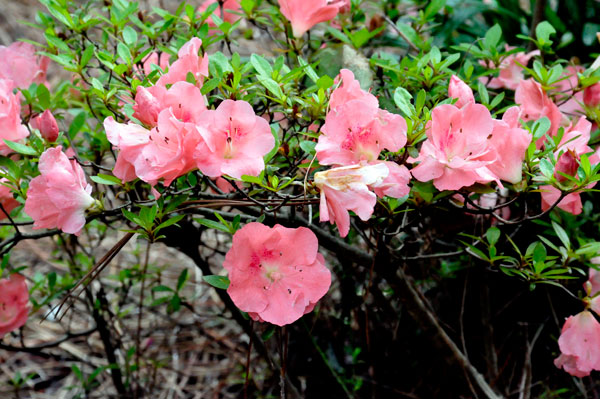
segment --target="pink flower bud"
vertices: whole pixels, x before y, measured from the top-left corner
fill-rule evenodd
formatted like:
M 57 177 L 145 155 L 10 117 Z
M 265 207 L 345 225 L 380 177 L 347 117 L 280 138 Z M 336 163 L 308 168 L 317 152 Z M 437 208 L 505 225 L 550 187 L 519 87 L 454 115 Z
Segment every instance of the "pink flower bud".
M 590 86 L 585 89 L 584 94 L 583 100 L 585 105 L 589 107 L 597 107 L 600 103 L 600 83 L 597 83 L 591 86 Z
M 28 317 L 29 311 L 29 296 L 27 287 L 24 277 L 18 274 L 14 274 L 7 278 L 0 279 L 0 339 L 6 334 L 19 328 L 24 325 Z
M 43 138 L 49 142 L 55 142 L 57 139 L 59 134 L 59 130 L 57 122 L 52 113 L 48 108 L 41 114 L 35 117 L 31 121 L 32 127 L 39 130 Z

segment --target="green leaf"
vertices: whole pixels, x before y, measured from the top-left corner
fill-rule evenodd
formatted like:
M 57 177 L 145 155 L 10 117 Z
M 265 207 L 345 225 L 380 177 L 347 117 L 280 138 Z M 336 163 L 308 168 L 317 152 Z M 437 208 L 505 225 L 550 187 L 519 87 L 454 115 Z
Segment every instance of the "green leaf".
M 126 45 L 121 42 L 120 41 L 117 45 L 117 53 L 122 60 L 128 64 L 126 65 L 131 65 L 132 63 L 132 58 L 131 53 L 129 49 Z
M 50 93 L 47 87 L 43 84 L 39 84 L 37 87 L 36 92 L 36 96 L 40 106 L 43 110 L 50 108 L 51 103 L 50 100 Z
M 412 116 L 415 112 L 415 108 L 411 102 L 412 96 L 407 90 L 401 87 L 397 87 L 394 93 L 394 101 L 396 105 L 406 117 Z
M 68 131 L 68 135 L 70 139 L 73 139 L 75 135 L 79 132 L 85 123 L 87 114 L 85 111 L 76 115 L 69 127 Z
M 121 184 L 121 180 L 115 176 L 103 174 L 99 174 L 96 176 L 91 176 L 90 179 L 95 182 L 99 184 L 108 185 L 119 185 Z
M 501 233 L 499 229 L 497 227 L 493 226 L 488 229 L 486 233 L 486 237 L 489 244 L 493 246 L 497 243 Z
M 178 278 L 177 285 L 177 290 L 178 292 L 182 289 L 186 282 L 188 278 L 188 269 L 186 268 L 184 269 L 183 269 Z
M 536 27 L 536 36 L 541 45 L 549 44 L 553 44 L 549 37 L 556 32 L 555 28 L 547 21 L 541 21 Z
M 264 87 L 272 93 L 276 97 L 280 99 L 283 99 L 284 95 L 279 84 L 272 79 L 268 77 L 266 77 L 262 75 L 258 75 L 258 79 Z
M 94 46 L 90 44 L 84 51 L 81 56 L 80 65 L 81 68 L 84 68 L 88 63 L 94 54 Z
M 570 240 L 568 235 L 564 229 L 554 221 L 552 221 L 552 226 L 558 237 L 563 244 L 565 248 L 570 249 Z
M 130 46 L 132 46 L 137 43 L 138 37 L 137 32 L 131 27 L 130 26 L 126 26 L 123 30 L 123 38 L 126 44 Z
M 484 39 L 484 45 L 488 50 L 494 52 L 500 40 L 502 35 L 502 31 L 501 27 L 497 24 L 496 24 L 486 32 Z
M 554 171 L 554 167 L 551 162 L 548 159 L 544 158 L 540 160 L 539 164 L 539 168 L 541 172 L 546 178 L 550 179 L 553 177 Z
M 267 78 L 269 78 L 272 76 L 273 70 L 271 66 L 268 61 L 261 56 L 253 53 L 251 56 L 250 62 L 258 74 Z
M 446 0 L 432 0 L 425 9 L 424 14 L 424 16 L 427 20 L 435 15 L 445 6 Z
M 194 218 L 194 220 L 200 224 L 205 226 L 209 228 L 219 230 L 228 233 L 230 233 L 230 229 L 226 226 L 218 222 L 212 220 L 201 218 Z
M 23 144 L 18 143 L 4 139 L 4 143 L 15 152 L 18 153 L 25 155 L 34 156 L 38 156 L 39 154 L 36 150 Z
M 229 287 L 230 283 L 229 279 L 225 276 L 213 275 L 206 275 L 208 276 L 203 276 L 203 280 L 213 287 L 220 289 L 226 289 Z

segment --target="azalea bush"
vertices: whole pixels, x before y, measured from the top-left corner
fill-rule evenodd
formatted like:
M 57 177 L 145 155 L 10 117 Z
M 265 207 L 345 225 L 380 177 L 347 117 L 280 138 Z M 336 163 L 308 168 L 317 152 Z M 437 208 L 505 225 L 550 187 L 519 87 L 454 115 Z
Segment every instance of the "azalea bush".
M 188 1 L 168 10 L 124 0 L 40 0 L 44 9 L 31 24 L 44 40 L 25 40 L 0 47 L 0 235 L 0 359 L 9 360 L 21 355 L 35 364 L 56 360 L 67 372 L 51 379 L 11 362 L 3 391 L 21 397 L 33 397 L 45 389 L 67 391 L 70 397 L 291 397 L 587 398 L 597 394 L 600 365 L 600 250 L 596 184 L 600 177 L 600 153 L 597 148 L 600 113 L 600 62 L 594 13 L 544 2 L 482 1 L 467 9 L 457 1 L 279 0 Z M 22 252 L 46 249 L 44 262 L 28 265 Z M 202 361 L 221 371 L 197 373 L 190 365 Z M 589 9 L 600 12 L 598 2 L 589 1 Z

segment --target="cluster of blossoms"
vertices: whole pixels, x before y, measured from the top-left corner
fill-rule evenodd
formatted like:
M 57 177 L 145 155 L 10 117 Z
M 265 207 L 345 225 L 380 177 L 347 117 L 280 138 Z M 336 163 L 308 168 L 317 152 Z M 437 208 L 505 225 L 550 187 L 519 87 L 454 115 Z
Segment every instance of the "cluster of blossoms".
M 342 83 L 332 92 L 330 100 L 330 110 L 327 115 L 316 148 L 316 157 L 321 165 L 333 165 L 332 169 L 316 173 L 314 180 L 321 193 L 320 220 L 337 224 L 340 234 L 343 238 L 348 234 L 350 223 L 348 211 L 352 210 L 363 220 L 368 220 L 373 212 L 378 197 L 387 196 L 401 198 L 409 193 L 408 182 L 411 176 L 407 168 L 394 162 L 379 159 L 383 150 L 398 152 L 406 143 L 406 122 L 401 116 L 379 109 L 378 100 L 374 95 L 363 90 L 351 71 L 343 69 L 337 79 Z
M 592 370 L 600 371 L 600 325 L 593 313 L 600 316 L 600 273 L 594 269 L 590 269 L 589 274 L 589 280 L 583 285 L 588 296 L 585 300 L 587 307 L 584 311 L 574 316 L 570 316 L 566 321 L 562 329 L 558 342 L 561 354 L 554 362 L 557 368 L 562 368 L 573 376 L 580 377 L 588 376 Z

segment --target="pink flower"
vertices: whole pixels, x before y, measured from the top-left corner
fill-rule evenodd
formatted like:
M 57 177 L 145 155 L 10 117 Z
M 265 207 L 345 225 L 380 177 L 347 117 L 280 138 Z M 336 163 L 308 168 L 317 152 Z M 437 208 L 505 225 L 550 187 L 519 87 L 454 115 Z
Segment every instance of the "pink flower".
M 331 20 L 339 13 L 341 7 L 345 6 L 345 1 L 317 0 L 278 0 L 281 13 L 291 22 L 294 37 L 299 38 L 314 26 L 319 23 Z
M 502 88 L 506 88 L 511 90 L 515 90 L 524 77 L 523 70 L 517 63 L 526 66 L 531 58 L 536 55 L 539 55 L 539 50 L 536 50 L 529 53 L 520 52 L 509 55 L 502 60 L 499 67 L 500 71 L 498 78 L 492 78 L 487 86 L 494 89 Z M 486 64 L 482 61 L 482 65 L 489 68 L 493 68 L 495 66 L 491 64 Z M 514 47 L 506 45 L 506 51 L 511 51 Z M 485 84 L 487 81 L 487 77 L 482 77 L 481 79 Z
M 108 140 L 119 152 L 113 172 L 113 174 L 124 182 L 133 181 L 138 177 L 135 170 L 135 164 L 140 157 L 143 147 L 150 142 L 150 132 L 141 126 L 130 122 L 126 124 L 117 123 L 112 116 L 105 119 L 104 126 Z
M 342 69 L 336 78 L 335 83 L 341 83 L 331 94 L 329 103 L 330 109 L 335 109 L 340 106 L 345 104 L 350 101 L 359 99 L 364 101 L 371 108 L 378 108 L 379 104 L 377 98 L 372 94 L 361 89 L 359 81 L 355 79 L 353 72 L 347 69 Z
M 600 325 L 594 317 L 589 311 L 584 311 L 574 316 L 570 316 L 565 323 L 558 341 L 561 354 L 558 358 L 553 361 L 557 368 L 564 368 L 565 371 L 574 376 L 581 377 L 589 375 L 592 370 L 600 370 Z
M 8 155 L 13 151 L 4 143 L 3 139 L 11 141 L 18 141 L 29 136 L 29 130 L 21 122 L 20 112 L 21 108 L 19 99 L 12 91 L 12 81 L 4 79 L 0 79 L 0 155 Z
M 164 179 L 164 185 L 168 186 L 174 179 L 194 169 L 196 165 L 192 155 L 201 138 L 194 124 L 183 122 L 176 118 L 171 108 L 161 111 L 158 117 L 156 127 L 149 131 L 133 123 L 125 124 L 116 123 L 111 117 L 107 118 L 104 123 L 108 140 L 120 150 L 113 174 L 124 181 L 130 181 L 138 178 L 154 186 L 159 180 Z
M 594 150 L 587 145 L 590 139 L 591 123 L 584 118 L 586 117 L 581 117 L 576 125 L 568 129 L 561 140 L 555 154 L 557 161 L 555 168 L 554 174 L 558 182 L 564 182 L 568 179 L 557 172 L 572 176 L 576 175 L 579 164 L 579 159 L 582 154 L 591 154 Z M 575 215 L 580 214 L 582 210 L 582 204 L 579 192 L 569 194 L 563 198 L 557 206 L 561 209 Z M 552 186 L 547 185 L 541 187 L 542 207 L 543 210 L 549 209 L 560 197 L 561 193 L 560 190 Z M 597 154 L 592 154 L 589 159 L 592 164 L 598 163 L 599 159 Z M 592 188 L 595 184 L 589 184 L 587 188 Z
M 263 156 L 273 149 L 275 142 L 268 122 L 256 115 L 249 102 L 243 101 L 224 100 L 216 110 L 209 110 L 200 115 L 197 128 L 203 140 L 199 142 L 194 154 L 197 164 L 201 172 L 210 177 L 215 177 L 226 175 L 239 179 L 244 175 L 257 176 L 265 168 Z
M 581 105 L 584 101 L 584 93 L 579 90 L 576 94 L 574 90 L 578 87 L 579 81 L 577 73 L 584 71 L 584 68 L 580 66 L 567 66 L 564 71 L 561 77 L 563 79 L 556 83 L 556 95 L 558 95 L 557 103 L 559 103 L 559 109 L 560 111 L 568 114 L 585 113 Z
M 2 204 L 2 208 L 9 214 L 15 208 L 20 204 L 13 196 L 11 188 L 5 185 L 3 185 L 8 183 L 8 181 L 5 177 L 0 180 L 0 203 Z M 0 209 L 0 220 L 7 218 L 8 215 Z
M 137 88 L 137 92 L 135 97 L 134 112 L 133 117 L 145 124 L 152 127 L 156 126 L 160 112 L 170 107 L 175 117 L 184 122 L 191 122 L 196 123 L 199 119 L 200 114 L 206 110 L 204 99 L 199 88 L 190 83 L 183 81 L 175 83 L 168 89 L 161 85 L 157 85 L 146 88 L 141 86 Z
M 349 165 L 364 162 L 371 162 L 377 160 L 382 150 L 386 149 L 394 152 L 400 150 L 406 143 L 406 134 L 407 126 L 405 120 L 399 115 L 392 114 L 376 107 L 370 101 L 363 99 L 355 99 L 338 106 L 327 114 L 325 123 L 322 129 L 323 134 L 319 138 L 316 148 L 318 161 L 323 165 Z
M 46 72 L 49 62 L 48 57 L 40 57 L 36 56 L 34 46 L 28 43 L 20 42 L 16 42 L 7 47 L 0 45 L 0 61 L 0 79 L 8 79 L 13 81 L 17 88 L 27 89 L 33 83 L 46 84 Z
M 249 223 L 234 234 L 231 248 L 227 253 L 223 265 L 229 274 L 230 285 L 227 291 L 235 305 L 255 320 L 264 321 L 281 326 L 292 323 L 313 309 L 318 300 L 326 294 L 331 284 L 331 273 L 325 266 L 323 256 L 318 253 L 318 242 L 314 233 L 303 227 L 293 229 L 277 225 L 272 228 L 259 223 Z
M 336 223 L 341 237 L 348 235 L 350 225 L 349 210 L 354 212 L 364 221 L 368 220 L 372 215 L 376 201 L 376 195 L 371 190 L 369 186 L 381 186 L 390 173 L 386 163 L 380 162 L 369 165 L 355 165 L 339 167 L 316 173 L 314 177 L 315 185 L 320 189 L 320 221 L 330 221 L 331 224 Z M 380 193 L 394 189 L 388 186 L 380 187 Z
M 17 274 L 13 274 L 8 278 L 0 279 L 0 339 L 6 334 L 21 327 L 26 323 L 30 309 L 28 305 L 29 301 L 29 296 L 25 278 L 21 275 Z
M 52 113 L 48 108 L 42 114 L 38 115 L 31 120 L 31 126 L 35 129 L 39 130 L 43 138 L 49 142 L 55 142 L 57 139 L 59 134 L 59 130 L 57 122 Z
M 592 85 L 585 88 L 584 93 L 583 101 L 586 106 L 593 108 L 597 107 L 600 103 L 600 82 Z
M 472 89 L 465 83 L 461 79 L 454 75 L 453 74 L 449 82 L 448 93 L 448 97 L 459 99 L 455 104 L 456 107 L 461 108 L 467 104 L 471 103 L 475 103 L 475 101 Z
M 494 121 L 486 107 L 479 104 L 469 103 L 460 109 L 453 105 L 445 104 L 434 108 L 432 112 L 432 119 L 428 124 L 426 133 L 428 138 L 422 145 L 419 156 L 412 161 L 420 161 L 419 165 L 411 170 L 412 175 L 419 181 L 428 181 L 433 179 L 434 186 L 440 190 L 455 190 L 472 185 L 477 182 L 484 183 L 499 179 L 489 170 L 489 165 L 496 161 L 497 155 L 490 141 L 494 126 Z
M 167 73 L 160 77 L 156 84 L 164 86 L 181 81 L 186 81 L 189 72 L 193 76 L 196 82 L 196 86 L 201 87 L 203 82 L 204 78 L 208 76 L 208 57 L 198 56 L 202 45 L 202 40 L 198 38 L 194 37 L 180 48 L 177 61 L 171 64 Z
M 521 113 L 520 117 L 525 121 L 537 120 L 543 117 L 547 117 L 551 123 L 551 130 L 547 133 L 551 136 L 556 135 L 562 120 L 562 114 L 558 108 L 546 94 L 539 83 L 530 78 L 530 79 L 520 81 L 515 93 L 515 102 L 521 107 Z M 543 137 L 538 143 L 538 147 L 544 142 Z
M 398 165 L 397 163 L 388 161 L 378 161 L 371 164 L 382 163 L 387 166 L 389 172 L 388 176 L 379 183 L 372 184 L 371 187 L 377 196 L 382 198 L 385 196 L 396 198 L 400 198 L 409 194 L 410 188 L 408 185 L 411 175 L 407 168 L 403 165 Z
M 488 166 L 489 170 L 500 179 L 514 184 L 520 182 L 522 177 L 522 165 L 525 157 L 526 151 L 532 140 L 532 135 L 520 127 L 518 117 L 520 111 L 518 107 L 511 107 L 504 114 L 502 120 L 495 120 L 493 130 L 490 139 L 490 145 L 496 150 L 497 160 Z
M 215 12 L 218 17 L 231 24 L 235 22 L 240 19 L 240 16 L 230 11 L 242 12 L 239 0 L 225 0 L 222 6 L 218 6 Z M 202 13 L 206 11 L 209 6 L 217 2 L 217 0 L 205 0 L 197 10 Z M 209 20 L 208 25 L 215 26 L 214 22 L 211 20 Z
M 67 233 L 78 235 L 86 222 L 85 211 L 96 202 L 91 196 L 92 187 L 86 180 L 85 175 L 80 165 L 74 160 L 70 161 L 62 151 L 62 146 L 47 149 L 40 157 L 38 166 L 41 174 L 31 180 L 28 191 L 24 210 L 34 221 L 33 229 L 49 228 L 58 228 Z
M 593 268 L 589 268 L 589 277 L 586 283 L 584 283 L 584 288 L 588 296 L 591 297 L 590 307 L 595 313 L 600 315 L 600 272 Z M 595 257 L 590 260 L 590 263 L 598 265 L 600 262 L 600 257 Z

